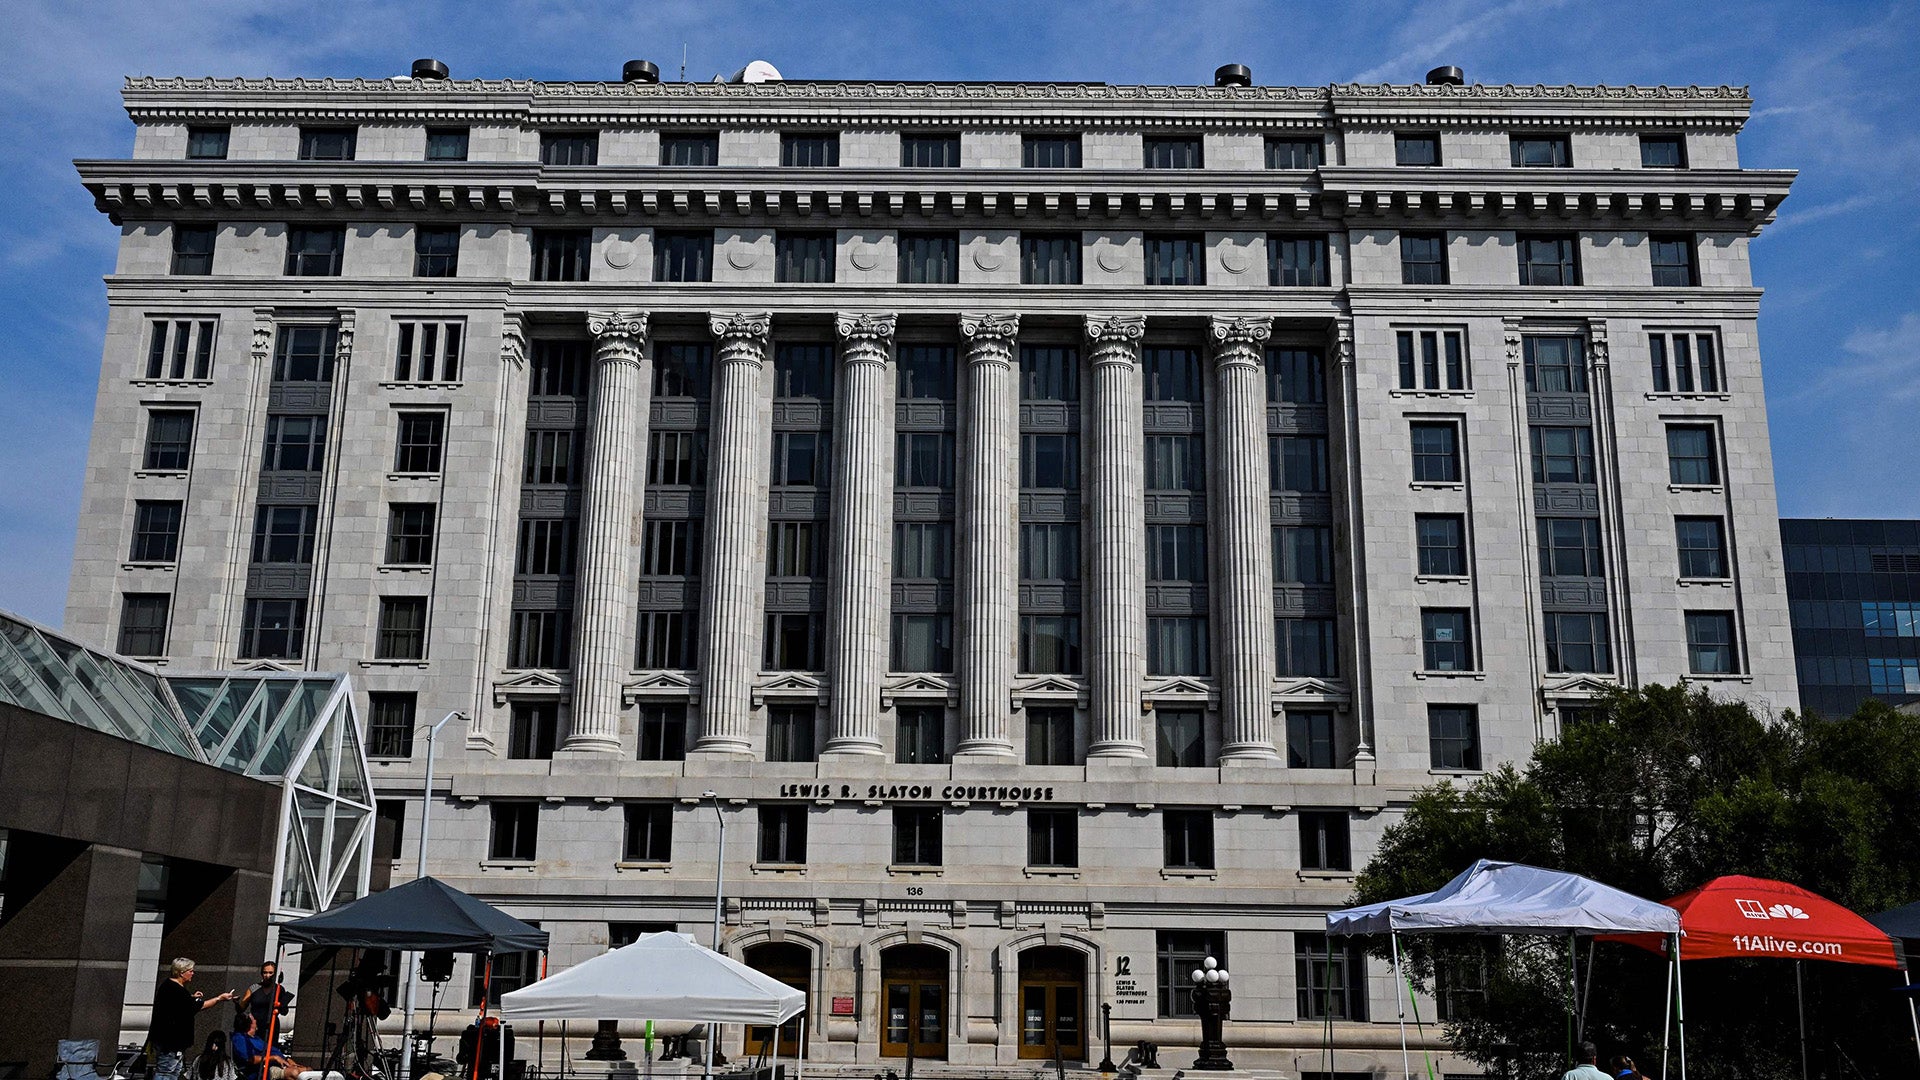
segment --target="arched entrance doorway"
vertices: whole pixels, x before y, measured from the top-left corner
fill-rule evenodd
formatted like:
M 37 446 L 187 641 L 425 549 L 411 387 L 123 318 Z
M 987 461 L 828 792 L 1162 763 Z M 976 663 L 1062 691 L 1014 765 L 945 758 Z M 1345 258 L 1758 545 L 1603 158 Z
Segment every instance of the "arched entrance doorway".
M 900 945 L 884 950 L 880 956 L 881 978 L 881 1056 L 944 1060 L 947 1055 L 948 954 L 937 948 L 925 945 Z
M 763 943 L 744 950 L 744 961 L 748 966 L 781 982 L 810 994 L 811 952 L 806 946 L 793 943 Z M 807 1017 L 804 1012 L 780 1025 L 777 1052 L 783 1058 L 796 1058 L 800 1052 L 801 1026 Z M 771 1025 L 748 1025 L 746 1029 L 744 1051 L 750 1058 L 770 1051 Z
M 1086 957 L 1078 951 L 1059 946 L 1044 946 L 1026 950 L 1019 954 L 1018 1006 L 1020 1022 L 1019 1058 L 1052 1058 L 1056 1050 L 1062 1060 L 1084 1061 L 1086 1054 L 1085 1006 L 1086 998 Z

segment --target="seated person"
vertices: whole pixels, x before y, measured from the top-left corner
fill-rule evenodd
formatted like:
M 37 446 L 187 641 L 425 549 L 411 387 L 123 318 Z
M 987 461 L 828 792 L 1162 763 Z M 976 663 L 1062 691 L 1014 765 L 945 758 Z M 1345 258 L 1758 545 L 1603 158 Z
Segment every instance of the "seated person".
M 487 1016 L 477 1019 L 462 1032 L 456 1060 L 458 1064 L 469 1067 L 462 1070 L 463 1075 L 486 1074 L 493 1070 L 500 1048 L 501 1032 L 499 1016 Z M 509 1027 L 506 1033 L 505 1058 L 511 1062 L 514 1054 L 515 1044 L 514 1035 Z
M 251 1015 L 243 1013 L 236 1019 L 236 1027 L 231 1039 L 234 1062 L 242 1078 L 259 1075 L 264 1061 L 267 1066 L 268 1080 L 289 1080 L 309 1070 L 276 1050 L 270 1051 L 265 1041 L 257 1031 L 257 1023 Z

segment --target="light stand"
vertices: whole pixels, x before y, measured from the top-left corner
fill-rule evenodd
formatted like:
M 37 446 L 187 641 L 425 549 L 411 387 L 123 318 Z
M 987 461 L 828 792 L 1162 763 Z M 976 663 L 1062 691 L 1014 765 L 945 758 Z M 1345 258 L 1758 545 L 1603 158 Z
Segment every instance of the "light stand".
M 416 878 L 425 878 L 432 792 L 435 739 L 440 729 L 454 718 L 466 716 L 457 710 L 448 713 L 428 729 L 419 844 L 416 863 Z M 411 1074 L 415 996 L 415 985 L 417 981 L 418 953 L 408 949 L 401 973 L 404 979 L 402 1053 L 398 1073 L 399 1080 L 409 1080 Z

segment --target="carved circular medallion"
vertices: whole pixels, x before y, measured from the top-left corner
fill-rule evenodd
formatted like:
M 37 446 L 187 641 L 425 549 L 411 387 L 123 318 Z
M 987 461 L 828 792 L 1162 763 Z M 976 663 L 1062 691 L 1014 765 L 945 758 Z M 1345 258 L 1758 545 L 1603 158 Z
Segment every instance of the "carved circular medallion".
M 727 255 L 728 264 L 735 269 L 744 271 L 753 267 L 758 261 L 758 251 L 752 247 L 736 245 L 730 249 Z
M 1121 270 L 1124 264 L 1123 256 L 1120 249 L 1112 246 L 1103 246 L 1096 257 L 1096 263 L 1100 268 L 1109 273 L 1116 273 Z
M 1230 273 L 1236 275 L 1243 274 L 1249 268 L 1251 260 L 1247 248 L 1228 242 L 1220 245 L 1219 252 L 1222 267 Z
M 611 267 L 617 269 L 625 269 L 631 265 L 635 258 L 635 245 L 629 241 L 611 240 L 604 247 L 604 261 Z
M 997 246 L 989 244 L 984 244 L 977 247 L 973 257 L 974 264 L 981 270 L 990 272 L 998 270 L 1003 264 L 1003 257 Z
M 849 258 L 852 265 L 862 271 L 871 271 L 879 264 L 879 255 L 877 247 L 871 244 L 861 243 L 853 246 Z

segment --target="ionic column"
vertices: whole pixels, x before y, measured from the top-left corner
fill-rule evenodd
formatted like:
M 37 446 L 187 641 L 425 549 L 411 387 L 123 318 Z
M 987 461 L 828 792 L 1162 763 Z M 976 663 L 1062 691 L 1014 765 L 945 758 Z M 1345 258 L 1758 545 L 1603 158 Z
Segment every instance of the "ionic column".
M 958 607 L 958 677 L 963 718 L 958 753 L 1011 757 L 1011 688 L 1016 665 L 1019 421 L 1014 359 L 1018 314 L 961 314 L 960 328 L 965 350 L 964 464 L 960 471 L 959 546 L 961 556 Z
M 575 634 L 571 724 L 563 748 L 569 751 L 619 752 L 622 681 L 630 666 L 633 647 L 634 555 L 640 536 L 639 483 L 642 439 L 646 424 L 647 315 L 642 311 L 589 311 L 588 325 L 595 338 L 591 428 L 582 506 L 575 598 Z
M 1084 640 L 1091 686 L 1092 724 L 1088 757 L 1137 759 L 1147 756 L 1141 737 L 1141 692 L 1146 660 L 1143 393 L 1140 350 L 1145 321 L 1141 316 L 1087 317 L 1086 332 L 1092 374 L 1091 399 L 1092 468 L 1088 493 L 1088 632 Z
M 716 381 L 709 438 L 710 469 L 706 489 L 706 549 L 702 571 L 704 626 L 700 629 L 703 730 L 693 749 L 705 753 L 750 754 L 749 725 L 752 680 L 760 668 L 759 648 L 762 636 L 761 591 L 766 569 L 759 532 L 765 513 L 769 458 L 760 409 L 764 365 L 769 355 L 770 313 L 714 313 L 709 328 L 718 340 Z
M 1272 687 L 1275 671 L 1271 494 L 1267 452 L 1267 400 L 1263 348 L 1272 328 L 1270 318 L 1213 318 L 1209 325 L 1215 372 L 1215 431 L 1212 458 L 1216 467 L 1216 492 L 1210 500 L 1212 528 L 1219 572 L 1214 578 L 1219 594 L 1219 661 L 1222 701 L 1222 760 L 1275 758 L 1271 733 Z
M 895 314 L 842 314 L 835 319 L 840 348 L 834 433 L 833 516 L 828 618 L 830 695 L 828 753 L 879 754 L 880 689 L 889 663 L 893 494 L 894 396 L 887 365 L 892 361 Z

